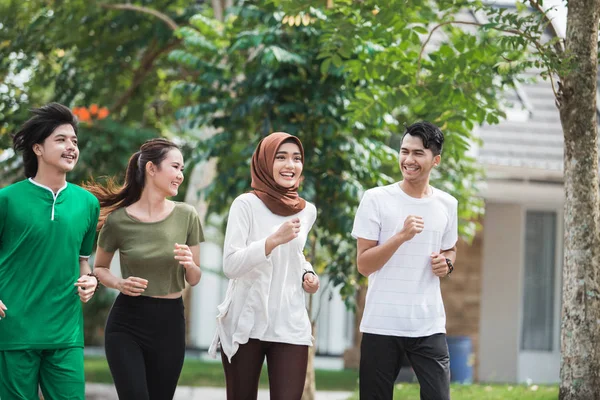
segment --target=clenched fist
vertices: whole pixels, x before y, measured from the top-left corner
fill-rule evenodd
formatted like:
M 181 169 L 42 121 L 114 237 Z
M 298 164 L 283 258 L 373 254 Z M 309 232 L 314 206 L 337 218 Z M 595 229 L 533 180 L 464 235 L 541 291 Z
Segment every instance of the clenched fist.
M 424 228 L 424 223 L 423 218 L 419 216 L 409 215 L 405 220 L 404 225 L 400 233 L 407 239 L 405 240 L 410 240 L 416 235 L 422 232 Z
M 296 217 L 282 224 L 278 230 L 271 236 L 273 240 L 276 245 L 281 245 L 289 242 L 297 237 L 300 231 L 301 226 L 300 219 Z

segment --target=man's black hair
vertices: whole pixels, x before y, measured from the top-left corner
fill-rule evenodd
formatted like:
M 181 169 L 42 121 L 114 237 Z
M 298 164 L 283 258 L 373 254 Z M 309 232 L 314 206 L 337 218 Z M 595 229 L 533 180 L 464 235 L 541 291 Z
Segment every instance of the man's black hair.
M 57 103 L 50 103 L 42 107 L 30 110 L 34 115 L 22 125 L 19 131 L 13 135 L 13 147 L 16 152 L 22 152 L 23 156 L 24 171 L 26 177 L 33 177 L 37 174 L 38 164 L 37 157 L 33 150 L 33 145 L 43 143 L 60 125 L 70 124 L 73 128 L 76 135 L 78 131 L 77 126 L 77 119 L 68 107 Z
M 425 121 L 417 122 L 407 127 L 405 132 L 402 137 L 402 141 L 407 134 L 412 136 L 421 138 L 424 148 L 431 150 L 434 156 L 440 155 L 442 151 L 444 140 L 444 136 L 441 130 L 435 125 Z

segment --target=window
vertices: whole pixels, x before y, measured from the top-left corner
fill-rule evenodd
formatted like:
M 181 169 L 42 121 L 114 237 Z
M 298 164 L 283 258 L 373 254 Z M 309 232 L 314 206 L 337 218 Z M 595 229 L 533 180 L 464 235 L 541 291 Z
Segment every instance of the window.
M 553 351 L 554 327 L 555 291 L 555 268 L 556 262 L 555 258 L 557 221 L 557 216 L 555 212 L 528 211 L 526 215 L 525 240 L 525 264 L 523 314 L 521 340 L 521 349 L 532 351 Z

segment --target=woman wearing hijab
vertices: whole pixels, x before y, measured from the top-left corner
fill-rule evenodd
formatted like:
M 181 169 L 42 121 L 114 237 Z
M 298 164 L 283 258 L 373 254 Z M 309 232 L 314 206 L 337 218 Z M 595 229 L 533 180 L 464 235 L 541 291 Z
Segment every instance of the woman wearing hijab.
M 225 375 L 228 400 L 257 399 L 259 378 L 265 357 L 267 361 L 271 400 L 298 400 L 302 397 L 308 357 L 308 347 L 312 345 L 311 326 L 305 303 L 305 293 L 315 293 L 319 287 L 319 279 L 302 253 L 308 234 L 316 219 L 316 207 L 297 195 L 304 159 L 303 147 L 299 139 L 286 133 L 276 132 L 262 139 L 252 156 L 251 173 L 253 191 L 240 195 L 231 205 L 225 236 L 223 270 L 230 281 L 224 302 L 218 306 L 217 331 L 210 352 L 214 358 L 219 343 Z

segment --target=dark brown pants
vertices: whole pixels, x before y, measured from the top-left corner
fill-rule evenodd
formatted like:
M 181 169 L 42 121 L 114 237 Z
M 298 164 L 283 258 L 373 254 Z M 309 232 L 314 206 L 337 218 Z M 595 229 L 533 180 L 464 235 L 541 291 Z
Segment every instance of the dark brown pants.
M 221 353 L 226 382 L 227 400 L 257 400 L 259 380 L 264 360 L 266 356 L 268 371 L 270 395 L 270 400 L 300 400 L 303 393 L 308 357 L 308 346 L 273 342 L 266 342 L 251 338 L 248 343 L 241 345 L 230 363 L 225 354 Z

